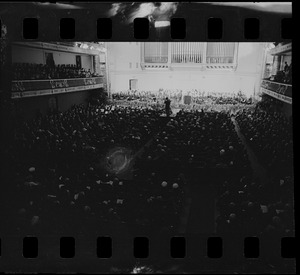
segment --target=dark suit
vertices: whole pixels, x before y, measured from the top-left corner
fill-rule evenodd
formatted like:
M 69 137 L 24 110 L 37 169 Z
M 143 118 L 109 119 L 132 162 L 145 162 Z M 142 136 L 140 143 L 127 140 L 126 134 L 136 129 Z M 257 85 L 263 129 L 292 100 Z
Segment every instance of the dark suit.
M 165 107 L 166 115 L 169 116 L 170 114 L 170 103 L 171 103 L 170 99 L 166 99 L 164 103 L 165 103 Z

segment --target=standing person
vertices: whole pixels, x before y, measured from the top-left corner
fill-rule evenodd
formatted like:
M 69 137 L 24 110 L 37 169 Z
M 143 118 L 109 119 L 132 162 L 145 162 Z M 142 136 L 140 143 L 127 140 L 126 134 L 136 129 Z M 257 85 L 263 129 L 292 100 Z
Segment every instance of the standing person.
M 285 62 L 284 71 L 285 72 L 287 73 L 289 69 L 289 66 L 287 62 Z
M 170 113 L 170 105 L 171 101 L 167 96 L 164 103 L 165 103 L 165 109 L 167 117 L 169 117 Z

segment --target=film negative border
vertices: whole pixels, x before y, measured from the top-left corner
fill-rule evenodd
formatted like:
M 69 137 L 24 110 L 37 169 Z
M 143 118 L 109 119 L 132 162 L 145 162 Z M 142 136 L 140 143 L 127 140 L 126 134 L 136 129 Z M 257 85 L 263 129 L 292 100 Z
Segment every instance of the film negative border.
M 12 40 L 23 41 L 95 41 L 154 41 L 158 40 L 163 41 L 221 41 L 234 41 L 244 42 L 290 40 L 292 35 L 292 15 L 290 14 L 251 10 L 234 7 L 217 7 L 213 5 L 204 6 L 196 3 L 181 3 L 174 15 L 168 15 L 166 19 L 152 19 L 148 17 L 137 17 L 131 20 L 127 20 L 130 15 L 121 17 L 113 16 L 109 17 L 109 4 L 92 3 L 83 8 L 69 9 L 58 9 L 51 6 L 46 8 L 29 3 L 16 3 L 6 11 L 1 14 L 1 21 L 7 28 L 7 37 Z M 168 25 L 158 27 L 159 23 L 163 24 L 168 22 Z
M 260 19 L 253 17 L 244 18 L 244 28 L 242 38 L 249 42 L 250 41 L 259 41 L 261 33 L 261 23 Z M 222 18 L 214 17 L 207 18 L 206 27 L 206 36 L 207 40 L 218 41 L 222 41 L 223 37 L 224 37 L 223 22 Z M 35 41 L 39 40 L 39 20 L 33 17 L 23 18 L 23 40 L 28 41 Z M 60 19 L 59 25 L 60 39 L 65 40 L 76 39 L 75 35 L 76 31 L 76 23 L 74 18 L 64 17 Z M 171 18 L 170 23 L 170 36 L 172 40 L 183 40 L 187 37 L 186 30 L 186 22 L 185 18 Z M 149 40 L 149 19 L 140 17 L 134 19 L 133 34 L 135 40 Z M 97 35 L 96 39 L 102 39 L 106 40 L 112 38 L 112 20 L 109 18 L 97 18 Z M 281 19 L 279 26 L 281 30 L 281 39 L 291 39 L 292 37 L 291 31 L 292 25 L 291 18 L 286 17 Z
M 10 53 L 10 42 L 53 41 L 69 42 L 74 41 L 204 41 L 216 42 L 229 41 L 240 42 L 273 41 L 290 41 L 292 37 L 292 13 L 274 13 L 236 8 L 220 7 L 183 3 L 177 13 L 170 17 L 170 25 L 166 31 L 158 32 L 148 18 L 138 18 L 128 24 L 124 22 L 122 17 L 108 17 L 107 13 L 111 7 L 111 3 L 94 3 L 81 8 L 72 9 L 67 7 L 58 8 L 49 4 L 49 6 L 36 5 L 32 3 L 0 3 L 0 14 L 1 43 L 3 47 L 0 56 L 2 69 L 9 66 L 10 60 L 3 60 L 3 52 Z M 111 249 L 103 255 L 101 249 L 97 250 L 101 245 L 101 239 L 95 236 L 83 237 L 73 237 L 61 240 L 62 237 L 69 237 L 65 236 L 37 236 L 33 235 L 15 236 L 0 236 L 0 271 L 17 272 L 22 265 L 22 272 L 53 271 L 80 272 L 109 270 L 111 265 L 117 265 L 116 273 L 120 267 L 120 263 L 115 263 L 113 257 L 116 253 L 122 256 L 129 256 L 124 258 L 124 269 L 136 265 L 145 263 L 153 254 L 153 240 L 142 238 L 142 248 L 138 252 L 133 249 L 135 241 L 131 238 L 124 240 L 120 238 L 102 239 L 108 247 L 112 245 Z M 222 238 L 211 236 L 197 236 L 193 239 L 177 239 L 178 243 L 171 244 L 171 236 L 167 237 L 164 246 L 164 256 L 179 264 L 182 258 L 188 258 L 191 264 L 198 261 L 204 270 L 210 271 L 218 269 L 223 271 L 225 266 L 233 271 L 242 264 L 251 265 L 254 272 L 262 271 L 258 260 L 268 256 L 263 253 L 269 247 L 270 241 L 251 236 L 245 242 L 245 236 L 239 240 Z M 274 251 L 278 261 L 293 261 L 294 255 L 294 237 L 284 236 L 277 240 L 277 247 Z M 250 257 L 245 257 L 245 246 L 254 248 L 254 258 L 250 248 Z M 5 86 L 10 85 L 2 74 L 0 90 Z M 209 37 L 211 25 L 213 32 L 218 29 L 219 36 Z M 235 241 L 235 251 L 228 254 L 228 247 L 232 248 L 232 241 Z M 10 100 L 4 94 L 0 100 L 5 103 Z M 173 255 L 170 249 L 172 245 L 180 249 L 175 249 Z M 127 247 L 132 247 L 132 251 L 126 251 Z M 216 259 L 220 265 L 216 268 Z M 149 249 L 144 249 L 148 242 Z M 191 255 L 191 250 L 198 252 Z M 70 255 L 68 247 L 72 247 Z M 262 249 L 257 251 L 257 245 Z M 210 250 L 209 245 L 215 249 Z M 71 27 L 72 33 L 68 33 Z M 70 36 L 62 36 L 66 33 Z M 67 248 L 61 250 L 61 246 Z M 61 25 L 66 24 L 64 29 Z M 29 244 L 31 248 L 27 250 Z
M 69 272 L 95 272 L 106 265 L 114 265 L 117 259 L 123 258 L 125 267 L 131 267 L 137 264 L 157 263 L 158 266 L 168 263 L 182 264 L 185 259 L 189 265 L 196 261 L 202 264 L 205 270 L 227 270 L 238 271 L 242 266 L 253 265 L 253 272 L 262 272 L 262 267 L 268 270 L 273 270 L 264 261 L 270 254 L 277 259 L 278 263 L 291 263 L 295 255 L 295 241 L 293 237 L 278 238 L 270 247 L 270 240 L 256 237 L 241 237 L 235 238 L 212 236 L 196 236 L 192 237 L 174 236 L 167 236 L 162 240 L 152 240 L 144 236 L 140 236 L 125 239 L 118 237 L 113 238 L 107 235 L 96 237 L 77 236 L 76 238 L 68 236 L 44 236 L 39 238 L 33 235 L 22 237 L 9 237 L 2 240 L 1 247 L 0 264 L 2 268 L 9 267 L 8 271 L 15 272 L 16 270 L 11 266 L 12 260 L 22 264 L 22 272 L 41 272 L 46 270 L 50 272 L 64 271 Z M 293 268 L 288 271 L 293 272 Z

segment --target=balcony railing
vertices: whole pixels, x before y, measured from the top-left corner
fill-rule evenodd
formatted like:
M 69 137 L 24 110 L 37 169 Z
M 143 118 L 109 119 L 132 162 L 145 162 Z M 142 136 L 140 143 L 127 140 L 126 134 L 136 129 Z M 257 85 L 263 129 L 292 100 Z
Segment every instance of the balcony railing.
M 201 64 L 202 62 L 202 57 L 200 55 L 195 57 L 191 55 L 180 56 L 178 55 L 172 55 L 171 62 L 174 63 L 184 63 Z
M 168 61 L 168 57 L 166 56 L 156 56 L 150 57 L 145 56 L 145 63 L 167 63 Z
M 28 97 L 53 94 L 71 92 L 99 88 L 103 87 L 103 77 L 94 77 L 92 78 L 86 78 L 66 79 L 44 80 L 28 80 L 12 81 L 12 98 Z
M 288 84 L 280 83 L 272 81 L 267 80 L 263 80 L 261 84 L 261 91 L 271 96 L 287 103 L 292 104 L 292 85 Z
M 269 53 L 272 55 L 280 55 L 284 53 L 291 52 L 292 50 L 292 43 L 286 43 L 288 44 L 279 45 L 274 48 L 271 49 Z
M 206 57 L 206 63 L 209 64 L 229 64 L 234 62 L 234 57 L 232 56 L 229 56 L 225 57 Z

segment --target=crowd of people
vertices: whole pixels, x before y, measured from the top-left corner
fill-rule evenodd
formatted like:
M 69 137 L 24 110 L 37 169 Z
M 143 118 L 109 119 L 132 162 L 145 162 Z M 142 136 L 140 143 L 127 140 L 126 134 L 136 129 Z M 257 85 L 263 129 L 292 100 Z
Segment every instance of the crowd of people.
M 116 92 L 112 94 L 112 99 L 115 100 L 125 100 L 130 101 L 137 100 L 143 102 L 155 103 L 159 102 L 163 102 L 166 97 L 168 97 L 174 102 L 181 102 L 183 94 L 184 93 L 180 90 L 169 90 L 159 89 L 158 91 L 154 91 L 134 90 L 127 90 Z
M 109 226 L 124 224 L 133 228 L 146 228 L 153 230 L 153 227 L 165 226 L 169 228 L 176 228 L 181 203 L 183 199 L 183 185 L 184 181 L 182 175 L 164 176 L 153 170 L 146 179 L 147 174 L 137 169 L 129 179 L 119 179 L 117 174 L 111 169 L 111 165 L 118 161 L 109 155 L 108 148 L 118 148 L 123 147 L 130 148 L 130 152 L 123 152 L 130 163 L 133 154 L 159 129 L 159 113 L 152 110 L 93 105 L 83 106 L 79 105 L 72 108 L 64 113 L 50 114 L 46 116 L 41 116 L 30 122 L 26 122 L 19 125 L 15 134 L 15 140 L 10 151 L 10 156 L 12 163 L 10 175 L 14 175 L 11 187 L 16 196 L 16 201 L 10 206 L 16 213 L 18 217 L 15 221 L 16 228 L 23 232 L 27 230 L 43 230 L 53 232 L 72 230 L 75 225 L 79 232 L 97 228 L 110 230 Z
M 293 174 L 293 155 L 292 120 L 274 110 L 273 99 L 267 99 L 256 105 L 256 108 L 240 111 L 235 118 L 240 128 L 241 132 L 245 137 L 248 144 L 258 158 L 258 160 L 266 170 L 267 174 L 267 178 L 266 182 L 262 182 L 259 178 L 251 176 L 245 176 L 225 179 L 221 184 L 219 189 L 220 195 L 218 201 L 218 207 L 220 214 L 217 221 L 218 226 L 217 229 L 219 233 L 226 232 L 229 234 L 241 232 L 250 236 L 261 236 L 265 239 L 269 237 L 274 237 L 293 236 L 294 232 L 294 208 L 293 187 L 294 183 Z M 268 253 L 273 254 L 275 249 L 271 244 Z
M 173 118 L 170 121 L 163 130 L 154 138 L 153 142 L 145 152 L 144 155 L 146 159 L 155 160 L 160 163 L 164 160 L 169 163 L 173 161 L 191 163 L 196 163 L 203 168 L 214 168 L 227 167 L 235 169 L 241 169 L 249 167 L 249 162 L 245 151 L 240 140 L 239 140 L 229 113 L 225 112 L 215 112 L 217 111 L 207 112 L 195 110 L 187 111 L 182 110 Z
M 50 66 L 46 64 L 24 63 L 12 63 L 12 70 L 13 80 L 34 80 L 57 79 L 81 78 L 95 77 L 100 75 L 90 70 L 91 69 L 80 68 L 75 65 L 69 64 L 61 64 Z
M 159 109 L 164 108 L 164 101 L 167 96 L 171 101 L 171 108 L 202 110 L 227 110 L 243 108 L 246 106 L 250 106 L 254 103 L 251 97 L 246 97 L 244 93 L 238 92 L 237 94 L 233 93 L 226 93 L 206 92 L 195 89 L 187 91 L 178 90 L 168 90 L 160 89 L 157 91 L 150 91 L 130 90 L 117 92 L 112 94 L 112 104 L 131 106 L 141 106 Z M 190 102 L 185 102 L 185 96 L 190 96 L 191 98 Z
M 292 85 L 292 64 L 291 62 L 289 66 L 287 62 L 285 62 L 285 66 L 284 66 L 283 70 L 280 70 L 276 72 L 276 75 L 271 76 L 266 80 L 272 80 L 276 82 L 288 84 Z
M 192 102 L 192 103 L 197 104 L 203 104 L 222 105 L 229 104 L 233 105 L 242 104 L 246 105 L 248 104 L 252 104 L 252 98 L 247 96 L 240 91 L 236 93 L 220 92 L 210 92 L 200 91 L 196 89 L 187 92 L 187 95 L 191 96 Z
M 217 203 L 219 214 L 217 221 L 217 232 L 220 234 L 242 234 L 245 236 L 260 236 L 264 239 L 269 236 L 273 236 L 279 238 L 286 236 L 293 236 L 294 232 L 293 215 L 294 217 L 293 202 L 293 181 L 292 177 L 288 176 L 280 178 L 276 177 L 272 177 L 268 182 L 262 182 L 249 176 L 245 176 L 238 178 L 232 178 L 224 180 L 220 185 L 218 202 Z
M 274 109 L 272 104 L 274 100 L 269 98 L 265 101 L 257 105 L 255 109 L 244 110 L 239 112 L 236 118 L 238 122 L 239 126 L 247 141 L 257 156 L 259 160 L 268 170 L 272 174 L 280 172 L 284 174 L 290 173 L 293 165 L 293 138 L 292 117 L 288 118 L 281 113 Z
M 66 112 L 40 116 L 29 122 L 20 123 L 16 127 L 15 138 L 7 158 L 14 165 L 8 165 L 7 174 L 12 175 L 10 187 L 16 198 L 7 206 L 15 212 L 15 229 L 23 232 L 34 230 L 62 232 L 78 228 L 78 232 L 93 230 L 111 230 L 119 226 L 126 226 L 134 232 L 149 232 L 163 227 L 173 231 L 179 226 L 181 213 L 185 203 L 188 187 L 188 179 L 191 172 L 205 173 L 209 170 L 213 171 L 211 180 L 216 184 L 218 190 L 217 203 L 217 231 L 220 235 L 235 232 L 246 234 L 288 234 L 293 232 L 293 177 L 291 173 L 292 163 L 292 135 L 291 122 L 275 112 L 269 110 L 267 103 L 261 103 L 256 108 L 239 111 L 237 115 L 227 111 L 201 110 L 181 110 L 176 116 L 166 120 L 160 118 L 162 112 L 151 108 L 132 107 L 92 104 L 74 106 Z M 269 180 L 265 182 L 254 176 L 245 146 L 238 136 L 233 118 L 234 116 L 242 133 L 262 164 L 268 168 Z M 126 160 L 119 165 L 120 173 L 111 168 L 119 161 L 111 153 L 111 148 L 117 148 Z

